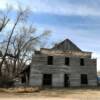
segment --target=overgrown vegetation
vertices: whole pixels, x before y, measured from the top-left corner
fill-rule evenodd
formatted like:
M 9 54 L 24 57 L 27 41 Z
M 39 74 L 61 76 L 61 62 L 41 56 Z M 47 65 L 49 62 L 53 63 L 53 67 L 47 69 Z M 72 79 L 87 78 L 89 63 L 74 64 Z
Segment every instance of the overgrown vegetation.
M 2 76 L 1 78 L 0 76 L 0 87 L 6 88 L 14 86 L 14 81 L 8 77 L 6 77 Z

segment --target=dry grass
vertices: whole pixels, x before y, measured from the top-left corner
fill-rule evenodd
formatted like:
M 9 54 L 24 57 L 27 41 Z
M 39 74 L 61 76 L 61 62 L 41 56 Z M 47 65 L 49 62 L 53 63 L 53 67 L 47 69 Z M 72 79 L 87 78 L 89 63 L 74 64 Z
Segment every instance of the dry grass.
M 0 93 L 28 93 L 39 92 L 40 90 L 40 88 L 38 87 L 33 87 L 35 88 L 31 87 L 27 87 L 29 88 L 23 87 L 19 87 L 17 88 L 7 88 L 9 89 L 5 88 L 0 88 Z
M 50 99 L 55 100 L 53 99 L 57 100 L 61 99 L 62 100 L 91 100 L 89 99 L 94 100 L 100 100 L 100 87 L 88 88 L 66 88 L 62 89 L 61 87 L 61 89 L 59 88 L 47 89 L 49 88 L 43 89 L 42 89 L 38 87 L 32 87 L 28 88 L 20 87 L 21 88 L 16 88 L 2 89 L 1 87 L 0 92 L 0 100 L 1 100 L 1 96 L 3 98 L 7 98 L 7 100 L 8 100 L 8 98 L 9 96 L 9 100 L 11 98 L 20 98 L 16 100 L 23 100 L 23 97 L 26 100 L 33 100 L 37 99 L 38 100 L 42 100 L 43 97 L 43 100 L 48 100 Z

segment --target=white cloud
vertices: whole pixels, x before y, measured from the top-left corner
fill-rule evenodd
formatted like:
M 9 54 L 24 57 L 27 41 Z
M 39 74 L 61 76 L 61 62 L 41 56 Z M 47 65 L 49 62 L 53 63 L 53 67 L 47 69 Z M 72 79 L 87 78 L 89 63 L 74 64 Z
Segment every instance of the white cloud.
M 52 3 L 49 2 L 49 0 L 43 0 L 45 1 L 39 0 L 34 1 L 36 0 L 34 0 L 32 0 L 30 1 L 34 3 L 30 3 L 31 5 L 32 10 L 35 12 L 41 12 L 54 14 L 61 15 L 73 15 L 88 16 L 88 15 L 92 16 L 90 15 L 95 16 L 99 16 L 100 14 L 99 9 L 95 7 L 90 6 L 81 4 L 82 5 L 75 4 L 67 3 L 67 0 L 65 4 L 60 2 Z
M 14 0 L 0 0 L 0 9 L 5 9 L 7 5 L 14 5 L 15 4 Z
M 86 4 L 87 5 L 80 4 L 80 5 L 76 3 L 77 4 L 70 3 L 66 1 L 65 3 L 64 3 L 59 0 L 55 2 L 50 0 L 21 0 L 23 1 L 17 0 L 0 0 L 0 9 L 5 9 L 6 5 L 7 4 L 11 5 L 15 8 L 17 8 L 18 3 L 22 6 L 24 7 L 27 6 L 31 8 L 33 12 L 44 13 L 48 13 L 60 15 L 72 15 L 87 16 L 100 16 L 100 8 L 95 6 Z M 93 4 L 95 2 L 94 0 Z
M 6 8 L 5 7 L 8 2 L 8 0 L 0 0 L 0 8 L 2 9 Z

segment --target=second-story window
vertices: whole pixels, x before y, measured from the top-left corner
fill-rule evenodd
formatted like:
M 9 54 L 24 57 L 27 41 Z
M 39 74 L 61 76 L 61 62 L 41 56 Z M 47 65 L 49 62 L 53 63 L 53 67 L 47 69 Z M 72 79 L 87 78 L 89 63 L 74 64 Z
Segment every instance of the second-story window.
M 65 65 L 69 65 L 70 64 L 70 60 L 69 57 L 65 57 Z
M 82 57 L 80 60 L 80 65 L 83 66 L 84 66 L 84 59 Z
M 53 56 L 48 56 L 48 65 L 53 65 Z

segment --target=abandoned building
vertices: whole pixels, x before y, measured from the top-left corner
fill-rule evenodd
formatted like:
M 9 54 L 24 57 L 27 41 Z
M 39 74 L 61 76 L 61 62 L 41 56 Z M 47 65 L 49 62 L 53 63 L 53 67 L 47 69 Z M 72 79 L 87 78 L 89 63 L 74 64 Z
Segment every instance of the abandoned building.
M 64 87 L 85 86 L 96 86 L 97 84 L 97 74 L 96 63 L 96 59 L 92 59 L 92 54 L 91 52 L 87 52 L 83 51 L 74 44 L 73 42 L 68 39 L 67 39 L 62 42 L 56 45 L 52 48 L 51 49 L 41 48 L 40 51 L 36 51 L 33 57 L 30 69 L 30 76 L 29 85 L 34 86 L 40 86 L 59 87 Z

